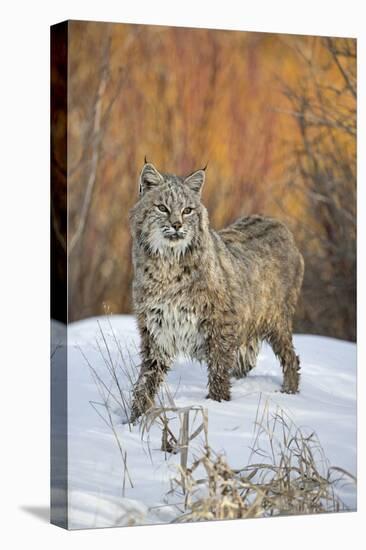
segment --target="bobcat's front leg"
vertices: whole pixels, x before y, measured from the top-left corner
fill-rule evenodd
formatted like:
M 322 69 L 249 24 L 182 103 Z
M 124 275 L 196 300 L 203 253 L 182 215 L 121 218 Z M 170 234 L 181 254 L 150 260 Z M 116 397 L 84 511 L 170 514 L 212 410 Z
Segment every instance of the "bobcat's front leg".
M 138 379 L 134 387 L 133 392 L 130 421 L 134 422 L 154 404 L 154 399 L 159 387 L 170 367 L 172 361 L 168 357 L 161 353 L 157 347 L 151 342 L 145 342 L 141 353 L 142 357 L 142 363 Z
M 235 364 L 235 351 L 232 347 L 229 349 L 226 341 L 224 342 L 218 338 L 219 339 L 211 338 L 208 344 L 207 351 L 208 355 L 207 359 L 208 363 L 208 389 L 209 389 L 207 397 L 217 401 L 230 401 L 230 389 L 231 385 L 230 380 L 230 374 Z

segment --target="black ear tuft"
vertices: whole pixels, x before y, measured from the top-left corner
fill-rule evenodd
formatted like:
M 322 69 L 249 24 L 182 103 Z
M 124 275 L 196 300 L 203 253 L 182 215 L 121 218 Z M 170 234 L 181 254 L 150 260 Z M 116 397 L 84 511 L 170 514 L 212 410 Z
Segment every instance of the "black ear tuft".
M 140 193 L 141 195 L 150 189 L 159 185 L 164 181 L 163 177 L 154 166 L 153 164 L 149 163 L 145 163 L 145 164 L 141 172 L 140 179 Z M 146 162 L 146 156 L 145 159 Z
M 189 186 L 189 188 L 196 192 L 200 192 L 204 183 L 205 179 L 205 169 L 201 169 L 194 172 L 185 178 L 184 183 Z

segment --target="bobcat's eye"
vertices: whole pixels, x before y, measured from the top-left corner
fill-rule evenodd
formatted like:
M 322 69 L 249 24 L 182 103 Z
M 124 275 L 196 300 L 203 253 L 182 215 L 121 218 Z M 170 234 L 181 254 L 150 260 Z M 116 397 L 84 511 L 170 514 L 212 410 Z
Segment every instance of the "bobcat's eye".
M 165 205 L 161 204 L 160 205 L 156 205 L 159 211 L 166 213 L 168 213 L 168 210 Z
M 184 215 L 188 215 L 191 214 L 193 209 L 191 207 L 187 207 L 183 209 L 183 213 Z

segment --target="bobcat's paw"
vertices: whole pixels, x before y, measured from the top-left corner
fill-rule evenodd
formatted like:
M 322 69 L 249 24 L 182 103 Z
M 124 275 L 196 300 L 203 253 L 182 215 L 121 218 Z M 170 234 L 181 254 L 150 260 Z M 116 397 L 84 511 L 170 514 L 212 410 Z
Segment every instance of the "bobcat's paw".
M 129 423 L 135 425 L 142 415 L 142 414 L 139 410 L 135 409 L 132 409 L 131 412 L 130 416 L 126 423 Z
M 206 399 L 211 399 L 218 402 L 225 401 L 230 401 L 231 397 L 230 398 L 230 393 L 226 394 L 219 394 L 221 395 L 211 394 L 210 392 L 206 395 Z
M 280 392 L 292 395 L 299 393 L 299 388 L 295 386 L 282 385 Z

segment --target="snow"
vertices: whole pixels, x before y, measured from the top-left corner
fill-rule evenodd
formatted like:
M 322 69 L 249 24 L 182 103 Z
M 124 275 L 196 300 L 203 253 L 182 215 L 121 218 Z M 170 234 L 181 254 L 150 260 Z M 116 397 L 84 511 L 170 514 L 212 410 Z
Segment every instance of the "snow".
M 123 423 L 123 411 L 111 401 L 112 416 L 123 452 L 127 452 L 126 460 L 133 487 L 123 473 L 124 469 L 121 454 L 111 429 L 96 411 L 106 416 L 104 407 L 90 402 L 100 403 L 101 399 L 90 369 L 90 364 L 109 388 L 110 378 L 103 356 L 108 358 L 109 350 L 113 364 L 137 365 L 139 338 L 133 316 L 112 316 L 88 319 L 68 325 L 68 441 L 69 525 L 71 529 L 171 522 L 179 513 L 179 495 L 167 495 L 171 487 L 170 479 L 176 476 L 180 455 L 161 452 L 161 428 L 155 424 L 150 431 L 148 441 L 145 433 L 143 440 L 140 424 L 130 427 Z M 280 393 L 282 375 L 280 367 L 270 348 L 266 345 L 262 346 L 257 366 L 246 379 L 233 380 L 231 402 L 220 403 L 206 399 L 207 374 L 205 366 L 182 357 L 177 359 L 167 378 L 167 384 L 178 408 L 193 405 L 202 406 L 208 410 L 209 444 L 217 453 L 223 453 L 232 468 L 245 467 L 250 456 L 258 404 L 268 402 L 272 409 L 279 405 L 300 428 L 316 432 L 330 465 L 342 467 L 356 476 L 356 344 L 329 338 L 310 335 L 294 335 L 295 347 L 301 359 L 301 392 L 295 396 Z M 342 499 L 352 511 L 356 509 L 356 488 L 350 485 L 343 488 Z M 202 453 L 203 434 L 192 442 L 189 459 Z M 121 370 L 120 383 L 127 396 L 131 389 L 131 384 Z M 57 346 L 60 326 L 53 324 L 53 347 Z M 53 356 L 52 368 L 58 367 L 57 348 Z M 171 425 L 177 430 L 177 423 Z

